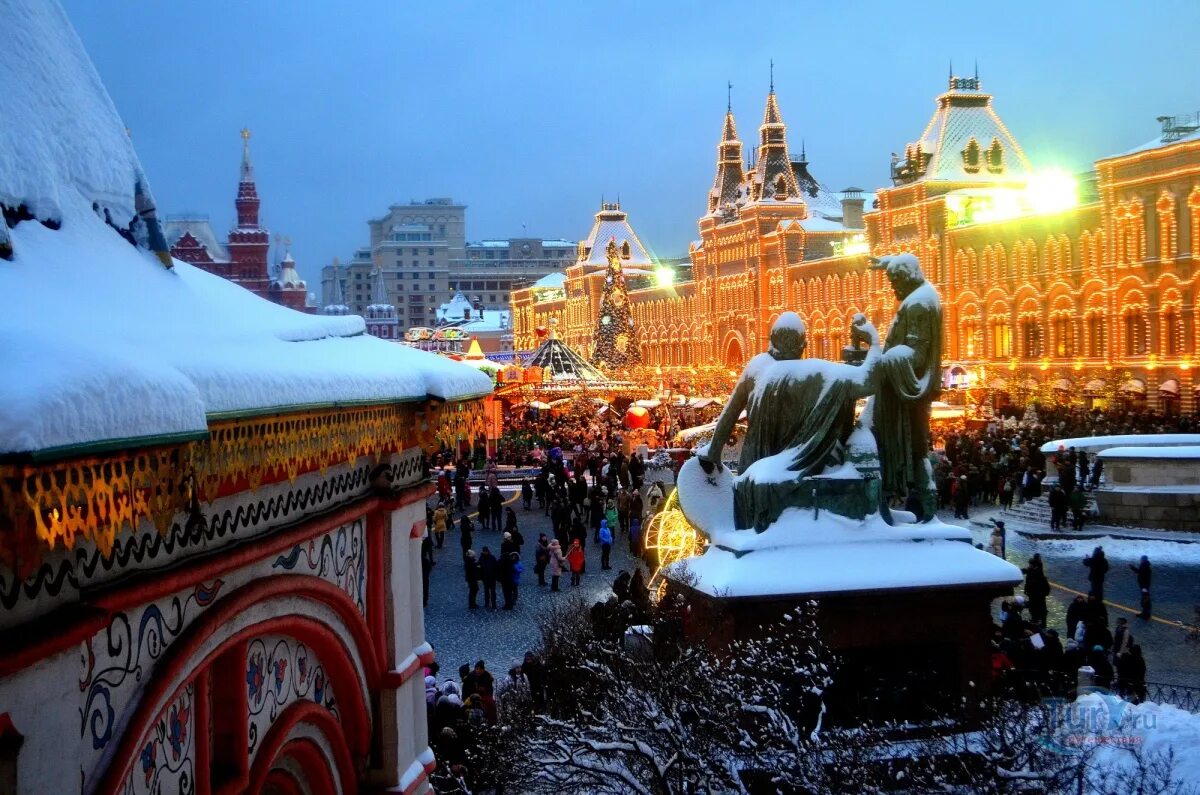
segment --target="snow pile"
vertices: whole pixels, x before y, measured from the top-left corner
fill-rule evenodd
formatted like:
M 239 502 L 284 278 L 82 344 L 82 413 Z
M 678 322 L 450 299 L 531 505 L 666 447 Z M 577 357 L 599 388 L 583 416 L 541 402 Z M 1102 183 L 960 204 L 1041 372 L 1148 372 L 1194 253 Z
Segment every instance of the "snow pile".
M 1172 706 L 1150 702 L 1134 705 L 1107 694 L 1089 693 L 1076 700 L 1073 705 L 1077 715 L 1103 717 L 1103 722 L 1095 726 L 1088 725 L 1095 719 L 1090 717 L 1083 722 L 1089 736 L 1094 739 L 1093 755 L 1089 761 L 1089 767 L 1103 770 L 1110 780 L 1118 771 L 1127 774 L 1134 773 L 1138 763 L 1131 751 L 1136 749 L 1146 761 L 1174 752 L 1174 781 L 1191 783 L 1200 782 L 1200 716 Z
M 1040 449 L 1042 453 L 1049 454 L 1072 448 L 1088 452 L 1096 452 L 1119 446 L 1157 447 L 1194 446 L 1200 445 L 1200 434 L 1121 434 L 1104 436 L 1069 438 L 1050 441 L 1042 445 Z
M 134 216 L 134 187 L 142 171 L 129 137 L 111 101 L 62 8 L 57 3 L 34 0 L 4 0 L 0 28 L 0 162 L 0 203 L 15 209 L 23 203 L 39 219 L 61 219 L 64 190 L 78 191 L 90 202 L 98 202 L 124 223 Z
M 13 261 L 0 261 L 0 292 L 8 301 L 0 325 L 0 437 L 0 453 L 40 451 L 74 445 L 204 432 L 210 416 L 233 412 L 258 412 L 339 403 L 461 398 L 491 392 L 490 378 L 470 367 L 365 335 L 362 317 L 313 317 L 270 303 L 229 282 L 179 261 L 168 271 L 151 253 L 129 244 L 92 207 L 98 201 L 121 223 L 133 216 L 133 186 L 141 172 L 127 134 L 73 30 L 58 5 L 24 0 L 4 0 L 5 22 L 0 29 L 0 201 L 22 203 L 54 216 L 60 230 L 27 220 L 10 229 Z
M 1097 457 L 1104 459 L 1115 458 L 1173 459 L 1200 459 L 1200 446 L 1194 445 L 1182 445 L 1166 447 L 1144 446 L 1122 446 L 1110 448 L 1098 453 Z

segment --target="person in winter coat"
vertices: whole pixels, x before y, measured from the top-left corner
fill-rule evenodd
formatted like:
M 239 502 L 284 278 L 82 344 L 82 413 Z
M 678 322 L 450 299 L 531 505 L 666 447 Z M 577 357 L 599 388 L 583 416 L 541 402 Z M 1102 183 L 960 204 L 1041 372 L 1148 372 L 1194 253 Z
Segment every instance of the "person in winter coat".
M 527 511 L 531 509 L 534 494 L 532 486 L 528 478 L 524 478 L 522 481 L 521 492 L 523 505 L 523 509 Z
M 1151 616 L 1150 591 L 1152 579 L 1152 567 L 1147 555 L 1142 555 L 1137 566 L 1131 564 L 1129 568 L 1135 573 L 1141 597 L 1142 612 L 1138 616 L 1143 619 L 1149 620 Z
M 518 529 L 518 520 L 515 511 L 510 507 L 504 509 L 505 511 L 505 522 L 504 531 L 512 533 Z
M 1123 617 L 1116 618 L 1116 626 L 1113 633 L 1112 654 L 1114 663 L 1116 663 L 1121 656 L 1127 655 L 1133 644 L 1133 638 L 1129 628 L 1127 619 Z
M 551 580 L 551 592 L 558 592 L 559 588 L 560 578 L 564 570 L 566 562 L 558 538 L 549 541 L 548 548 L 548 558 L 547 567 Z
M 970 491 L 967 476 L 962 474 L 952 485 L 952 500 L 955 512 L 953 518 L 969 519 L 968 511 L 970 500 Z M 993 552 L 999 557 L 1000 553 Z
M 464 514 L 460 521 L 460 544 L 465 557 L 467 551 L 471 549 L 473 545 L 473 524 L 468 515 Z
M 646 500 L 646 506 L 648 511 L 652 514 L 657 512 L 658 508 L 664 497 L 663 492 L 658 482 L 654 482 L 647 493 Z
M 630 599 L 640 614 L 644 615 L 649 608 L 649 590 L 647 585 L 641 568 L 640 567 L 635 570 L 630 582 Z
M 422 541 L 421 554 L 423 597 L 423 606 L 428 607 L 430 587 L 430 577 L 431 571 L 435 564 L 434 555 L 434 546 L 430 536 L 427 532 Z
M 992 554 L 1003 559 L 1004 555 L 1004 536 L 1002 527 L 997 526 L 993 528 L 990 537 L 990 550 Z
M 571 586 L 579 586 L 584 567 L 584 551 L 582 546 L 578 540 L 573 540 L 566 556 L 567 561 L 571 574 Z
M 498 487 L 492 486 L 489 490 L 488 504 L 491 516 L 492 527 L 495 531 L 500 529 L 504 505 L 504 498 Z M 480 510 L 482 511 L 482 505 Z
M 601 554 L 601 566 L 602 570 L 607 570 L 611 569 L 610 562 L 610 556 L 613 540 L 612 531 L 607 519 L 601 521 L 601 525 L 599 531 L 599 538 Z
M 500 528 L 497 526 L 493 526 L 489 500 L 489 492 L 486 484 L 481 484 L 479 488 L 478 497 L 478 511 L 481 527 L 485 530 L 495 530 Z
M 444 505 L 439 505 L 434 512 L 434 518 L 433 531 L 434 541 L 438 549 L 442 548 L 444 544 L 444 539 L 446 532 L 449 519 L 448 512 Z
M 503 533 L 502 540 L 500 547 L 500 556 L 503 557 L 515 552 L 519 553 L 519 548 L 512 536 L 512 533 Z
M 511 598 L 511 604 L 515 607 L 519 598 L 520 577 L 524 570 L 524 566 L 517 553 L 511 553 L 510 558 L 511 578 L 509 595 Z M 506 604 L 506 609 L 510 609 Z
M 1086 518 L 1085 514 L 1087 498 L 1081 483 L 1068 495 L 1068 504 L 1072 514 L 1072 530 L 1081 530 L 1085 524 Z
M 1093 645 L 1088 658 L 1088 664 L 1094 669 L 1094 683 L 1096 687 L 1107 689 L 1111 687 L 1114 673 L 1113 668 L 1107 657 L 1103 647 L 1099 645 Z
M 464 556 L 464 574 L 468 587 L 468 608 L 473 610 L 477 608 L 477 596 L 479 588 L 480 570 L 476 558 L 475 551 L 466 548 Z
M 1076 596 L 1072 602 L 1068 607 L 1066 613 L 1066 619 L 1068 640 L 1075 638 L 1077 626 L 1086 619 L 1087 611 L 1087 604 L 1084 596 Z
M 496 586 L 497 580 L 497 561 L 489 547 L 482 548 L 478 563 L 480 580 L 483 585 L 484 607 L 495 610 L 497 606 Z
M 1026 576 L 1024 591 L 1027 601 L 1031 620 L 1041 627 L 1045 627 L 1047 616 L 1047 600 L 1050 590 L 1050 584 L 1044 572 L 1043 562 L 1039 554 L 1035 553 L 1023 571 Z
M 549 539 L 543 532 L 539 537 L 537 544 L 534 551 L 535 560 L 534 571 L 538 578 L 538 582 L 539 586 L 546 586 L 545 574 L 549 561 Z
M 514 573 L 513 564 L 517 559 L 512 552 L 505 552 L 503 545 L 498 559 L 496 569 L 497 580 L 500 586 L 504 602 L 503 609 L 512 610 L 514 601 L 513 586 Z
M 1119 658 L 1117 664 L 1118 688 L 1121 695 L 1136 704 L 1143 702 L 1146 697 L 1146 685 L 1145 681 L 1146 665 L 1140 645 L 1135 643 L 1130 646 L 1129 653 Z
M 1067 493 L 1057 484 L 1050 489 L 1047 499 L 1051 512 L 1050 525 L 1050 530 L 1058 530 L 1064 528 L 1068 504 Z
M 588 511 L 589 523 L 594 535 L 594 540 L 598 541 L 598 534 L 600 523 L 604 520 L 605 514 L 605 502 L 603 496 L 598 488 L 593 488 L 588 498 Z
M 628 487 L 624 487 L 618 491 L 616 502 L 617 504 L 618 522 L 618 526 L 620 533 L 627 536 L 629 531 L 629 525 L 630 511 L 632 499 Z
M 1101 546 L 1097 546 L 1091 556 L 1085 557 L 1082 564 L 1089 569 L 1088 580 L 1091 586 L 1090 593 L 1096 596 L 1098 600 L 1103 601 L 1104 581 L 1109 568 L 1108 562 Z
M 605 513 L 605 520 L 610 531 L 610 536 L 619 526 L 619 513 L 615 499 L 610 498 L 607 502 Z

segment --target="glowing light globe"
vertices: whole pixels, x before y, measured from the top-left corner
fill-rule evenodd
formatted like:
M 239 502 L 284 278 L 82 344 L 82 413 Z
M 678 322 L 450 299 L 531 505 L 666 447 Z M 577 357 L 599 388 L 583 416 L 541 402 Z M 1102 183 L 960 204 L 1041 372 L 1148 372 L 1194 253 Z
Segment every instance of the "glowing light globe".
M 624 418 L 624 424 L 628 429 L 632 430 L 647 429 L 651 424 L 651 418 L 648 410 L 639 406 L 632 406 L 627 411 Z

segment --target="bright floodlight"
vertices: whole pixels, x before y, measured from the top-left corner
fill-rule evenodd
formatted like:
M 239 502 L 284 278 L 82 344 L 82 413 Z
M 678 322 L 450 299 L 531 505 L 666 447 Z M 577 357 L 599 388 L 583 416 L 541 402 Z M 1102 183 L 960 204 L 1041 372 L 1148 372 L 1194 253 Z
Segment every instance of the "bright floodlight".
M 675 276 L 674 270 L 668 266 L 663 265 L 656 268 L 654 272 L 656 283 L 659 287 L 668 287 L 673 284 Z
M 1036 173 L 1030 176 L 1025 189 L 1025 198 L 1031 210 L 1039 214 L 1060 212 L 1076 206 L 1078 202 L 1076 181 L 1071 175 L 1059 170 L 1050 170 Z

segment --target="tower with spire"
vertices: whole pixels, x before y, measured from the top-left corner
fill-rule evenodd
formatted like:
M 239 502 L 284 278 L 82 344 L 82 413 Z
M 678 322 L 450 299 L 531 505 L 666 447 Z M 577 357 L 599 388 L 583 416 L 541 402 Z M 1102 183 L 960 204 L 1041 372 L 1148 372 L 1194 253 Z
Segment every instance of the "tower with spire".
M 228 248 L 232 266 L 231 278 L 259 295 L 268 296 L 269 270 L 268 255 L 270 240 L 269 232 L 260 226 L 259 214 L 260 204 L 249 149 L 250 129 L 242 129 L 243 149 L 236 203 L 237 225 L 229 234 Z
M 731 93 L 727 96 L 727 111 L 725 117 L 722 137 L 718 147 L 717 168 L 713 186 L 709 195 L 708 214 L 721 214 L 725 209 L 735 206 L 742 196 L 744 173 L 742 142 L 738 139 L 734 116 L 732 112 Z M 732 83 L 727 88 L 731 92 Z
M 371 272 L 372 284 L 372 303 L 366 307 L 366 322 L 368 334 L 385 339 L 399 339 L 399 323 L 395 307 L 389 301 L 383 272 L 381 268 L 377 267 Z
M 768 200 L 781 201 L 800 201 L 800 188 L 793 172 L 786 141 L 787 128 L 782 118 L 773 84 L 773 63 L 772 76 L 762 124 L 759 129 L 760 137 L 756 163 L 751 177 L 750 192 L 752 201 Z
M 279 266 L 279 274 L 271 281 L 269 298 L 276 303 L 301 311 L 305 311 L 307 300 L 307 284 L 300 276 L 295 266 L 295 262 L 290 251 L 290 242 L 289 238 L 284 238 L 285 254 Z
M 332 264 L 332 283 L 330 293 L 330 303 L 321 308 L 321 315 L 350 315 L 350 309 L 345 303 L 342 287 L 341 276 L 339 270 L 339 260 L 335 257 Z

